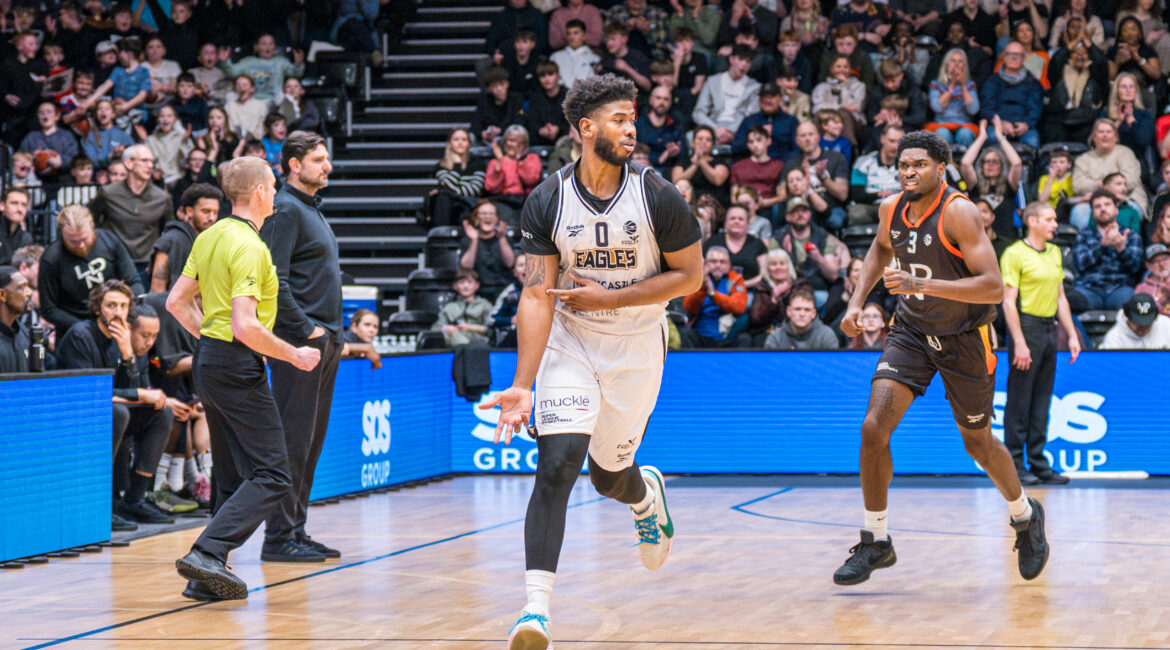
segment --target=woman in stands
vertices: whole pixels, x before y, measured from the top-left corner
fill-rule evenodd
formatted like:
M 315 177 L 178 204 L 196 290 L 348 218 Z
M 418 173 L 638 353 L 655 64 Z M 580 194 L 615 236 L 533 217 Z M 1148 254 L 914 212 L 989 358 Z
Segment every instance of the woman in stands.
M 770 329 L 784 320 L 788 297 L 797 281 L 795 268 L 788 253 L 782 249 L 773 249 L 767 253 L 765 261 L 766 271 L 763 275 L 763 279 L 753 290 L 753 298 L 749 308 L 749 318 L 748 333 L 751 337 L 751 348 L 762 348 Z
M 713 235 L 704 245 L 705 249 L 715 245 L 722 246 L 728 249 L 732 268 L 744 276 L 746 288 L 752 289 L 763 281 L 763 271 L 766 267 L 767 246 L 756 237 L 748 233 L 748 225 L 749 215 L 745 207 L 737 205 L 730 205 L 724 215 L 722 230 Z
M 1161 66 L 1157 52 L 1146 43 L 1146 37 L 1140 20 L 1131 15 L 1119 19 L 1117 29 L 1117 40 L 1107 54 L 1110 78 L 1115 78 L 1122 72 L 1130 72 L 1138 79 L 1142 92 L 1146 94 L 1147 103 L 1152 105 L 1154 97 L 1153 87 L 1158 81 L 1161 74 Z
M 488 164 L 484 182 L 484 189 L 497 203 L 501 203 L 512 209 L 504 213 L 502 218 L 512 223 L 527 196 L 542 180 L 542 161 L 537 154 L 528 152 L 529 138 L 527 130 L 522 126 L 513 124 L 505 130 L 501 141 L 492 141 L 493 160 Z
M 711 194 L 723 204 L 729 203 L 729 187 L 730 167 L 722 157 L 717 157 L 714 152 L 715 138 L 714 129 L 702 125 L 695 128 L 692 137 L 691 154 L 684 164 L 677 164 L 672 168 L 671 179 L 674 184 L 684 179 L 691 182 L 695 195 L 700 197 L 705 194 Z M 685 161 L 681 156 L 676 159 L 681 163 Z
M 372 310 L 362 308 L 355 311 L 351 317 L 350 326 L 342 335 L 343 343 L 373 343 L 378 334 L 379 328 L 378 317 Z
M 1073 177 L 1073 189 L 1084 201 L 1074 206 L 1070 218 L 1070 223 L 1079 228 L 1087 227 L 1091 222 L 1091 208 L 1087 199 L 1095 189 L 1103 184 L 1105 177 L 1113 173 L 1120 173 L 1126 178 L 1130 198 L 1140 206 L 1148 206 L 1148 198 L 1142 180 L 1142 167 L 1133 150 L 1119 144 L 1119 132 L 1115 121 L 1103 117 L 1095 121 L 1090 142 L 1094 149 L 1078 155 L 1074 162 Z
M 484 199 L 479 201 L 472 210 L 468 220 L 462 223 L 465 235 L 460 244 L 460 268 L 474 270 L 478 276 L 480 286 L 477 294 L 493 303 L 499 293 L 513 280 L 511 269 L 514 262 L 515 255 L 507 235 L 507 225 L 500 220 L 496 206 L 492 201 Z
M 1068 50 L 1061 49 L 1054 57 L 1050 71 L 1051 89 L 1040 126 L 1042 141 L 1047 142 L 1074 141 L 1079 142 L 1088 140 L 1092 129 L 1092 125 L 1104 103 L 1106 92 L 1092 72 L 1092 51 L 1083 43 L 1077 42 Z
M 211 107 L 208 113 L 208 128 L 206 133 L 197 139 L 196 146 L 207 154 L 208 161 L 215 165 L 240 156 L 243 150 L 243 142 L 232 130 L 230 121 L 225 111 L 219 107 Z
M 981 120 L 977 137 L 965 153 L 960 163 L 960 171 L 972 200 L 985 198 L 993 208 L 996 216 L 993 227 L 998 235 L 1009 242 L 1020 238 L 1013 219 L 1015 197 L 1023 171 L 1022 161 L 1010 142 L 1003 136 L 1000 119 L 997 115 L 993 121 L 998 146 L 983 149 L 988 139 L 987 120 Z
M 855 350 L 875 350 L 879 351 L 883 349 L 888 333 L 888 329 L 886 313 L 882 306 L 875 302 L 868 302 L 863 308 L 861 317 L 862 333 L 848 341 L 848 349 Z
M 470 156 L 471 140 L 470 132 L 462 128 L 456 128 L 449 133 L 443 156 L 436 166 L 433 173 L 438 186 L 430 191 L 429 198 L 431 226 L 450 226 L 458 224 L 465 218 L 474 202 L 483 194 L 486 169 L 485 161 Z
M 1115 121 L 1118 127 L 1119 142 L 1133 150 L 1140 160 L 1146 160 L 1155 138 L 1155 118 L 1145 107 L 1137 78 L 1130 72 L 1120 72 L 1113 83 L 1104 115 Z
M 1066 11 L 1055 18 L 1050 28 L 1049 49 L 1054 50 L 1063 45 L 1068 48 L 1072 44 L 1066 41 L 1062 43 L 1062 39 L 1066 34 L 1066 29 L 1070 22 L 1078 18 L 1081 22 L 1081 26 L 1074 33 L 1076 40 L 1085 42 L 1086 47 L 1091 45 L 1103 50 L 1105 42 L 1105 32 L 1102 22 L 1090 5 L 1089 0 L 1069 0 Z

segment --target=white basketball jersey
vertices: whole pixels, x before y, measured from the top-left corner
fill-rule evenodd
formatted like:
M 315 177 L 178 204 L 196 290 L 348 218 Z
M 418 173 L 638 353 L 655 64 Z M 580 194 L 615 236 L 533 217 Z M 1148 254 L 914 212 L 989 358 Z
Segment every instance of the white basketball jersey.
M 662 269 L 662 257 L 650 215 L 646 184 L 650 170 L 627 164 L 619 189 L 604 212 L 596 212 L 582 196 L 573 172 L 575 165 L 568 165 L 557 171 L 560 187 L 552 238 L 560 254 L 560 271 L 557 288 L 570 289 L 576 286 L 569 275 L 570 271 L 601 284 L 611 291 L 634 284 L 659 274 Z M 631 333 L 648 329 L 661 323 L 666 303 L 661 303 L 594 312 L 575 312 L 557 300 L 558 313 L 592 329 L 612 333 Z

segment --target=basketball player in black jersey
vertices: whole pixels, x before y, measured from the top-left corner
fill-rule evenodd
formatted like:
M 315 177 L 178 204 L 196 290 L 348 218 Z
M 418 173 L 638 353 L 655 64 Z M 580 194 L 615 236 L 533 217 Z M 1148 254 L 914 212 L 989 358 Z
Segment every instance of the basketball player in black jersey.
M 1003 297 L 1003 284 L 993 248 L 983 229 L 978 209 L 965 195 L 945 184 L 944 171 L 950 159 L 950 147 L 934 133 L 916 130 L 900 139 L 897 159 L 902 192 L 883 201 L 879 207 L 880 226 L 866 257 L 858 285 L 841 324 L 847 337 L 860 334 L 862 302 L 879 278 L 898 301 L 890 333 L 872 381 L 868 411 L 861 430 L 860 475 L 865 507 L 865 527 L 848 560 L 834 573 L 834 582 L 846 586 L 866 581 L 873 570 L 894 565 L 896 559 L 886 522 L 887 494 L 893 471 L 889 442 L 891 435 L 912 401 L 926 390 L 936 372 L 940 373 L 953 414 L 969 455 L 984 468 L 1009 504 L 1021 576 L 1030 580 L 1040 574 L 1049 554 L 1044 532 L 1044 512 L 1040 503 L 1024 494 L 1008 450 L 991 433 L 995 363 L 988 328 Z

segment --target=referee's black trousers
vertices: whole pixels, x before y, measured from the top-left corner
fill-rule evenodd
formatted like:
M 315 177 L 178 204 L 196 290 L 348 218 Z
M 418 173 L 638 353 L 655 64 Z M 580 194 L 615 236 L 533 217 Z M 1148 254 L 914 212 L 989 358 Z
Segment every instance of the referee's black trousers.
M 1057 335 L 1055 319 L 1038 317 L 1021 313 L 1020 318 L 1022 332 L 1031 356 L 1031 364 L 1027 370 L 1020 370 L 1011 365 L 1007 382 L 1007 400 L 1004 413 L 1004 442 L 1011 454 L 1018 472 L 1023 470 L 1025 458 L 1031 472 L 1045 474 L 1052 470 L 1042 451 L 1046 442 L 1056 363 Z M 1009 338 L 1008 345 L 1009 354 L 1014 361 L 1014 344 Z
M 321 350 L 321 360 L 314 369 L 304 372 L 285 362 L 269 358 L 271 382 L 274 398 L 283 423 L 291 470 L 292 488 L 267 520 L 265 538 L 269 542 L 283 542 L 305 534 L 308 505 L 316 465 L 320 457 L 328 426 L 336 377 L 343 344 L 326 335 L 310 340 L 289 340 L 293 346 L 311 346 Z
M 204 405 L 210 430 L 223 434 L 217 437 L 226 443 L 242 482 L 226 501 L 217 505 L 217 512 L 193 546 L 225 562 L 230 551 L 244 543 L 285 496 L 291 484 L 288 457 L 281 420 L 271 393 L 263 359 L 239 342 L 229 343 L 205 336 L 201 338 L 195 361 L 195 385 Z

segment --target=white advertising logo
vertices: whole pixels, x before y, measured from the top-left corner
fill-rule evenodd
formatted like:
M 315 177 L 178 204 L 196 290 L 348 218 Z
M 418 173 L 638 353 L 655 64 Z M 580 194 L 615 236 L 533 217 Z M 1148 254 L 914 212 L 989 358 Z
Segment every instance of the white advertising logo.
M 1085 391 L 1074 391 L 1060 397 L 1053 395 L 1050 406 L 1048 432 L 1048 441 L 1062 440 L 1077 445 L 1090 445 L 1104 438 L 1108 430 L 1108 421 L 1099 411 L 1105 401 L 1105 397 L 1097 393 Z M 1059 471 L 1094 471 L 1106 463 L 1108 458 L 1103 449 L 1061 449 L 1056 457 L 1048 450 L 1043 451 L 1053 468 Z M 1007 401 L 1006 391 L 996 391 L 994 399 L 993 435 L 1003 440 L 1004 411 Z
M 391 404 L 389 400 L 365 402 L 362 417 L 362 428 L 364 435 L 361 444 L 362 454 L 368 457 L 389 453 L 391 436 L 390 418 Z M 361 470 L 361 482 L 363 489 L 387 484 L 390 479 L 390 461 L 387 459 L 363 464 Z
M 498 395 L 498 391 L 486 393 L 477 403 L 471 405 L 472 412 L 479 423 L 470 432 L 473 437 L 490 444 L 476 449 L 472 459 L 476 468 L 482 471 L 497 469 L 505 471 L 535 471 L 537 464 L 537 449 L 531 449 L 526 454 L 516 447 L 502 444 L 503 434 L 499 444 L 493 443 L 501 412 L 499 408 L 484 410 L 478 407 L 492 400 Z M 532 443 L 536 443 L 525 428 L 513 435 L 513 441 L 520 439 Z

